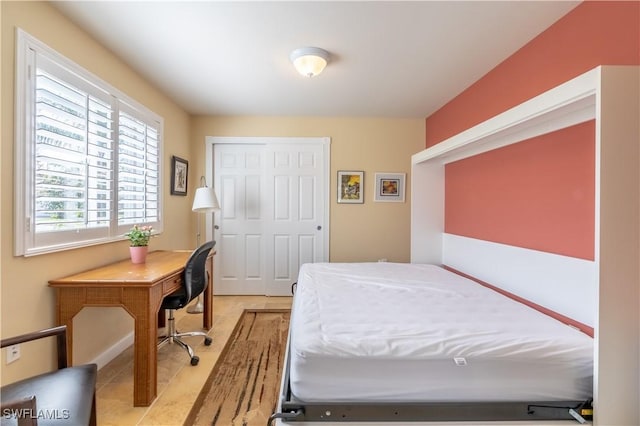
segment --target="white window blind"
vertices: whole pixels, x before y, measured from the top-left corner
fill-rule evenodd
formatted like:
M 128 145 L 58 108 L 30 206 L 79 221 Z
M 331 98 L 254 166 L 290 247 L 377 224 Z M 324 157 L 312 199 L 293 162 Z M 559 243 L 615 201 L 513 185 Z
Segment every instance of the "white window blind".
M 39 234 L 61 230 L 74 230 L 99 227 L 108 228 L 110 219 L 108 209 L 111 202 L 113 183 L 112 163 L 113 159 L 113 144 L 111 140 L 113 131 L 112 107 L 47 73 L 41 68 L 36 69 L 36 106 L 35 125 L 36 129 L 35 172 L 35 233 Z
M 157 129 L 149 126 L 144 122 L 125 112 L 120 112 L 118 167 L 118 220 L 120 224 L 131 224 L 151 222 L 157 222 L 159 209 L 158 199 L 159 175 L 159 137 Z
M 36 254 L 117 240 L 134 224 L 151 225 L 158 232 L 162 230 L 161 211 L 161 149 L 162 119 L 20 30 L 18 34 L 16 118 L 16 214 L 15 253 L 19 255 Z

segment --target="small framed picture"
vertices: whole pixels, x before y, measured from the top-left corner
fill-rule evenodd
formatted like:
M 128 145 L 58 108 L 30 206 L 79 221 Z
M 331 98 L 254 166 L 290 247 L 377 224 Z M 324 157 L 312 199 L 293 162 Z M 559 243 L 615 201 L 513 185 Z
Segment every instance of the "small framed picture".
M 188 167 L 188 161 L 185 160 L 176 156 L 172 156 L 171 165 L 171 194 L 174 195 L 187 196 Z
M 405 182 L 406 174 L 402 173 L 375 173 L 375 195 L 374 200 L 377 202 L 404 202 L 405 196 Z
M 338 186 L 337 190 L 338 196 L 338 203 L 363 203 L 364 201 L 363 195 L 364 181 L 364 171 L 338 171 Z

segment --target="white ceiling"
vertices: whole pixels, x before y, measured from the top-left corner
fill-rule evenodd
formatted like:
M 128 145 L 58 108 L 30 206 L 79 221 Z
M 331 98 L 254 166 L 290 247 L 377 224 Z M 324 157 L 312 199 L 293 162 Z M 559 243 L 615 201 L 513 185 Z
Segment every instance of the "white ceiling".
M 576 6 L 579 1 L 420 1 L 358 2 L 298 1 L 290 2 L 194 1 L 56 1 L 56 7 L 115 53 L 190 113 L 209 115 L 357 116 L 423 118 L 431 114 Z M 305 46 L 320 47 L 332 53 L 331 61 L 321 76 L 310 79 L 297 74 L 289 60 L 290 51 Z

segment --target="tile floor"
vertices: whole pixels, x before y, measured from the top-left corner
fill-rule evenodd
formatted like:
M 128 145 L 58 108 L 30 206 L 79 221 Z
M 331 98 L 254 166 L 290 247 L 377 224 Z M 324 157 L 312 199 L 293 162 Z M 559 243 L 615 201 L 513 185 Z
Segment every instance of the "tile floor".
M 248 308 L 290 308 L 292 297 L 237 296 L 215 296 L 213 304 L 214 308 L 214 323 L 209 335 L 214 338 L 211 346 L 204 346 L 202 338 L 194 337 L 186 339 L 200 358 L 198 366 L 191 366 L 187 353 L 176 345 L 165 345 L 158 350 L 158 396 L 150 407 L 134 407 L 132 402 L 133 394 L 133 351 L 131 346 L 99 371 L 97 389 L 97 415 L 98 425 L 115 425 L 119 426 L 136 425 L 170 426 L 182 425 L 209 374 L 217 360 L 241 313 Z M 201 314 L 187 314 L 185 308 L 176 312 L 177 326 L 178 330 L 199 330 L 202 323 Z

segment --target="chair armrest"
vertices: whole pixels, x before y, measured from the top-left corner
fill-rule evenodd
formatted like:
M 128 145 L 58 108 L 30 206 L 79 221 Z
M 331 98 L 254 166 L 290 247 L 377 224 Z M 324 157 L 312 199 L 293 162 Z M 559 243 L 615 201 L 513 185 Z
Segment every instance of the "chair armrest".
M 66 325 L 64 325 L 55 327 L 4 339 L 0 340 L 0 348 L 28 342 L 51 336 L 56 336 L 57 344 L 57 351 L 58 369 L 67 368 L 67 362 L 66 331 Z
M 3 419 L 10 418 L 17 419 L 17 426 L 37 426 L 36 396 L 32 394 L 32 396 L 14 400 L 8 401 L 2 404 L 0 408 L 1 410 Z

